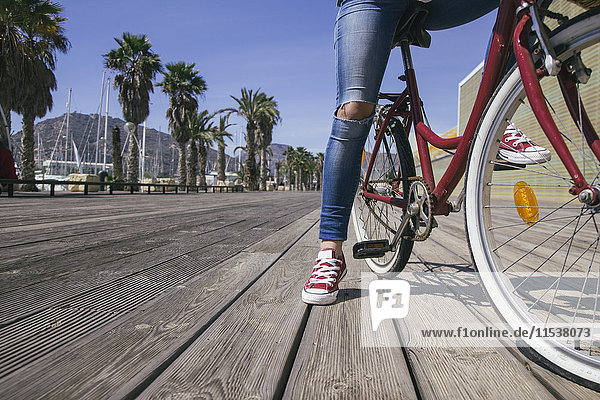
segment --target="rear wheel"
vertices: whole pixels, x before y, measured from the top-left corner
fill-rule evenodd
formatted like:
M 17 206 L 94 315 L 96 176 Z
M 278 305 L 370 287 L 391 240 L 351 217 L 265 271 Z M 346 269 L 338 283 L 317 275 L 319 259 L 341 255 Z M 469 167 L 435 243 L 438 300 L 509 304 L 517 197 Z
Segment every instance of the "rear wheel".
M 391 243 L 402 218 L 403 210 L 383 202 L 373 200 L 363 196 L 364 181 L 371 158 L 374 157 L 373 168 L 366 185 L 367 190 L 376 194 L 404 199 L 408 196 L 410 185 L 409 177 L 415 177 L 415 167 L 407 136 L 399 120 L 392 119 L 386 130 L 381 144 L 377 154 L 373 155 L 373 150 L 380 124 L 386 116 L 380 110 L 369 135 L 365 145 L 361 167 L 361 178 L 358 191 L 356 195 L 352 212 L 353 223 L 357 237 L 359 241 L 388 239 Z M 386 253 L 383 257 L 365 259 L 368 265 L 374 273 L 398 272 L 404 268 L 410 256 L 414 242 L 402 238 L 394 250 Z
M 513 69 L 498 90 L 487 111 L 473 145 L 467 172 L 465 206 L 467 236 L 475 265 L 480 273 L 481 280 L 494 306 L 512 328 L 553 328 L 552 337 L 524 337 L 524 349 L 533 349 L 544 363 L 562 374 L 598 389 L 600 382 L 600 342 L 573 328 L 592 328 L 600 323 L 600 208 L 586 205 L 568 191 L 573 182 L 533 115 L 517 69 Z M 575 65 L 580 61 L 593 71 L 588 83 L 577 83 L 577 101 L 579 110 L 585 109 L 596 131 L 600 132 L 599 86 L 600 82 L 600 16 L 595 9 L 554 31 L 551 40 L 565 69 L 586 72 L 583 67 Z M 592 152 L 580 130 L 583 122 L 580 117 L 571 117 L 555 77 L 546 77 L 541 82 L 546 102 L 570 151 L 586 179 L 593 186 L 600 186 L 600 162 Z M 508 163 L 499 156 L 499 148 L 505 129 L 511 121 L 538 145 L 552 152 L 549 162 L 542 150 L 520 164 Z M 578 332 L 585 335 L 574 339 L 572 334 Z M 554 329 L 558 327 L 562 328 L 560 338 Z

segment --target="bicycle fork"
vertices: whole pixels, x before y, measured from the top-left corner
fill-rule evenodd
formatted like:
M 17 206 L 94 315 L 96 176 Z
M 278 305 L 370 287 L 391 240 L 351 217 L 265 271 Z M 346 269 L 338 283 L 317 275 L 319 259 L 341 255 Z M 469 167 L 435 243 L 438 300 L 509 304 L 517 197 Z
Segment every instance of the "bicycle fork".
M 600 203 L 600 190 L 590 185 L 585 179 L 568 148 L 546 104 L 539 80 L 545 74 L 558 75 L 558 80 L 569 111 L 575 122 L 579 111 L 575 109 L 576 99 L 576 90 L 570 82 L 570 77 L 563 67 L 559 73 L 560 62 L 554 58 L 552 47 L 544 32 L 534 5 L 528 4 L 523 7 L 521 11 L 522 15 L 516 27 L 513 39 L 513 47 L 526 94 L 534 114 L 537 120 L 575 184 L 569 190 L 570 194 L 577 195 L 581 202 L 590 205 L 596 205 Z M 533 24 L 542 48 L 546 52 L 544 63 L 547 72 L 542 70 L 536 71 L 531 53 L 528 47 L 527 35 Z M 596 156 L 600 161 L 600 140 L 584 110 L 580 110 L 582 122 L 581 128 L 588 144 Z M 526 9 L 530 9 L 530 14 L 522 11 Z

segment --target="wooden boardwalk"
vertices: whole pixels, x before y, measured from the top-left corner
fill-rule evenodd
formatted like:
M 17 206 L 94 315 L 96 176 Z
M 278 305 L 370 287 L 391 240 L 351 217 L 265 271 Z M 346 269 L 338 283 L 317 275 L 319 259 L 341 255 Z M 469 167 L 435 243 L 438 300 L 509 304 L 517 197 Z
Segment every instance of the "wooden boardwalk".
M 348 259 L 349 272 L 341 286 L 338 303 L 324 307 L 307 306 L 300 301 L 301 288 L 313 264 L 317 248 L 319 193 L 228 193 L 224 194 L 80 196 L 0 197 L 0 399 L 122 399 L 281 399 L 600 399 L 600 395 L 553 374 L 527 360 L 515 347 L 365 347 L 361 341 L 361 304 L 366 300 L 360 277 L 367 269 L 364 262 Z M 429 271 L 429 285 L 438 285 L 447 295 L 419 301 L 419 292 L 414 292 L 411 302 L 422 306 L 399 324 L 385 323 L 381 325 L 390 337 L 406 335 L 406 327 L 425 325 L 429 319 L 458 319 L 483 321 L 495 318 L 489 303 L 469 301 L 462 288 L 444 280 L 445 274 L 467 274 L 472 266 L 464 238 L 462 214 L 440 219 L 440 225 L 427 242 L 416 244 L 408 269 L 412 271 Z

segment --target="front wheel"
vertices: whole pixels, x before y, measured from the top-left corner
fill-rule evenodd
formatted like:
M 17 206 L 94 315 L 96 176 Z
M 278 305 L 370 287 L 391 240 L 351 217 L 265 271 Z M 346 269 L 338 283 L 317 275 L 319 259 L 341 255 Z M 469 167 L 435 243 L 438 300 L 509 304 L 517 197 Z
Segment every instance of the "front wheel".
M 407 136 L 401 122 L 395 119 L 391 120 L 385 132 L 377 154 L 373 155 L 376 135 L 379 130 L 380 123 L 386 117 L 380 111 L 371 129 L 364 148 L 361 166 L 361 177 L 352 212 L 353 223 L 356 235 L 359 241 L 388 239 L 391 243 L 402 218 L 403 210 L 383 202 L 373 200 L 363 196 L 363 189 L 366 185 L 368 191 L 384 196 L 403 198 L 408 197 L 410 185 L 409 177 L 415 177 L 415 167 Z M 410 240 L 401 239 L 395 249 L 378 258 L 371 258 L 365 259 L 369 267 L 374 273 L 399 272 L 404 268 L 411 254 L 414 242 Z M 365 177 L 370 162 L 374 163 L 369 177 Z M 367 184 L 363 185 L 366 178 Z
M 567 191 L 574 183 L 536 121 L 524 91 L 518 69 L 514 68 L 507 76 L 488 107 L 471 151 L 466 180 L 465 214 L 467 235 L 472 256 L 484 287 L 498 312 L 512 329 L 525 328 L 559 328 L 568 335 L 523 338 L 525 349 L 533 349 L 543 364 L 572 379 L 598 389 L 600 385 L 600 342 L 592 337 L 578 334 L 591 332 L 577 328 L 592 328 L 600 322 L 600 208 L 585 205 Z M 600 16 L 597 10 L 592 10 L 553 32 L 551 39 L 564 68 L 586 70 L 574 64 L 580 62 L 593 71 L 588 82 L 577 84 L 577 99 L 579 110 L 585 109 L 596 131 L 600 131 L 600 105 L 598 101 L 600 77 Z M 548 76 L 541 81 L 545 99 L 571 153 L 590 186 L 600 186 L 600 162 L 592 152 L 581 132 L 582 119 L 570 116 L 556 79 Z M 539 152 L 530 152 L 530 158 L 517 162 L 506 161 L 499 149 L 506 127 L 512 123 L 539 147 Z M 508 141 L 515 143 L 521 139 L 516 138 Z

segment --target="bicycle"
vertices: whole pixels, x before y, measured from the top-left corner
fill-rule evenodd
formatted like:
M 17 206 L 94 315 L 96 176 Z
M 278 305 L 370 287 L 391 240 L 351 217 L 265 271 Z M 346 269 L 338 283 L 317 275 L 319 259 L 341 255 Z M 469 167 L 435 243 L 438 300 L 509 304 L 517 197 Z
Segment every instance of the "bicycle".
M 596 86 L 600 80 L 592 71 L 600 66 L 600 8 L 592 8 L 567 21 L 559 14 L 548 10 L 551 1 L 501 0 L 481 84 L 463 136 L 443 139 L 427 126 L 410 52 L 410 45 L 428 47 L 431 39 L 423 27 L 428 5 L 414 1 L 413 9 L 398 25 L 394 44 L 402 51 L 406 88 L 400 93 L 380 93 L 374 124 L 364 149 L 360 182 L 352 213 L 354 225 L 359 241 L 354 248 L 354 257 L 366 259 L 370 269 L 377 273 L 401 271 L 407 263 L 415 241 L 424 241 L 438 224 L 435 217 L 461 211 L 464 202 L 466 234 L 474 265 L 491 302 L 502 317 L 511 327 L 595 324 L 600 290 L 600 274 L 596 254 L 600 241 L 600 232 L 596 214 L 600 213 L 600 141 L 594 127 L 600 124 Z M 592 340 L 523 337 L 527 349 L 533 349 L 540 362 L 565 376 L 596 389 L 600 389 L 600 346 Z M 513 120 L 537 143 L 554 151 L 551 159 L 522 164 L 508 162 L 498 156 L 499 143 L 507 126 Z M 430 145 L 451 153 L 452 159 L 436 185 L 429 149 Z M 412 131 L 415 135 L 422 176 L 417 176 L 408 136 Z M 448 200 L 466 171 L 465 184 L 456 201 Z M 517 62 L 507 71 L 510 52 Z M 562 22 L 556 29 L 547 28 L 556 19 Z

